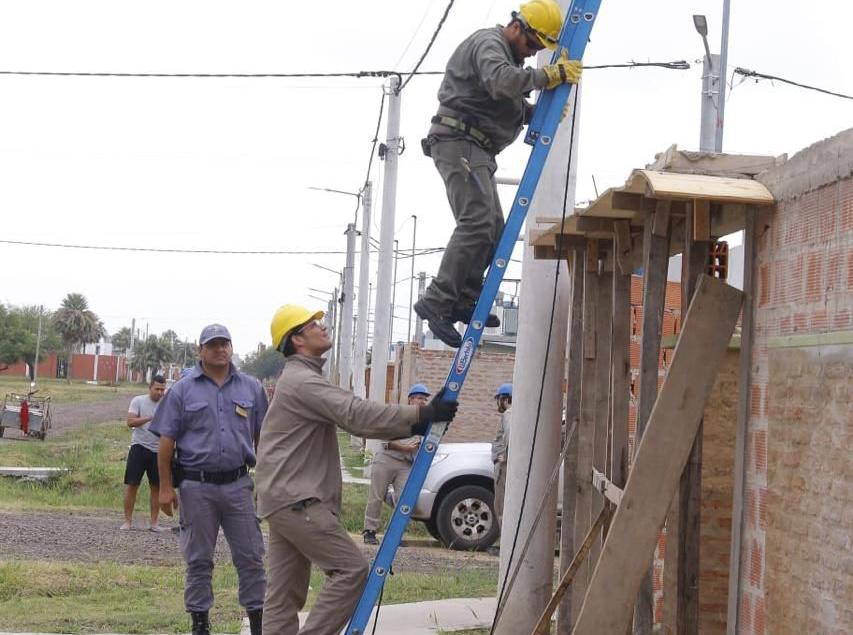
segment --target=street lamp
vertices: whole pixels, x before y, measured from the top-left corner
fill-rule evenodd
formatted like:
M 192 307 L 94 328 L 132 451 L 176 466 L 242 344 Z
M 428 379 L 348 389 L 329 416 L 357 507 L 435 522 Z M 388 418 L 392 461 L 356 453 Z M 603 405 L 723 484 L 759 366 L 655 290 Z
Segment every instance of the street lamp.
M 719 56 L 712 54 L 707 40 L 708 26 L 706 15 L 693 15 L 693 23 L 696 31 L 701 36 L 706 54 L 703 61 L 699 150 L 705 152 L 718 152 L 717 143 L 718 117 L 720 97 L 720 89 Z M 719 70 L 714 72 L 715 67 Z
M 353 221 L 354 225 L 357 225 L 358 213 L 361 203 L 362 192 L 350 192 L 331 188 L 308 186 L 307 189 L 316 191 L 353 196 L 357 198 L 357 201 L 355 211 L 355 220 Z

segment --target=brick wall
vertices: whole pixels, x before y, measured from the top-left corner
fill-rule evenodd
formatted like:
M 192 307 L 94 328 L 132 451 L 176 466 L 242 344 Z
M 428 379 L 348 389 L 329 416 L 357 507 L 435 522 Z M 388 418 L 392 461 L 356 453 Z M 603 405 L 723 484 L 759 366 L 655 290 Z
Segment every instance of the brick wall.
M 495 389 L 502 383 L 512 381 L 514 353 L 495 353 L 479 351 L 472 362 L 460 397 L 458 414 L 445 438 L 449 442 L 461 442 L 466 441 L 489 442 L 493 440 L 499 420 L 494 398 Z M 401 367 L 397 374 L 399 378 L 401 400 L 405 400 L 409 385 L 420 381 L 434 391 L 442 387 L 456 351 L 421 350 L 415 343 L 405 347 L 398 357 Z
M 853 322 L 853 130 L 803 150 L 781 166 L 759 176 L 777 197 L 777 208 L 760 212 L 757 226 L 756 301 L 751 404 L 747 441 L 745 515 L 741 546 L 740 632 L 745 634 L 834 632 L 850 623 L 851 589 L 850 533 L 853 528 L 849 512 L 839 520 L 847 538 L 844 545 L 830 544 L 816 556 L 803 539 L 827 528 L 824 505 L 826 482 L 831 481 L 829 494 L 836 493 L 832 507 L 851 509 L 850 478 L 849 405 L 838 418 L 830 415 L 843 403 L 814 396 L 807 387 L 817 385 L 828 370 L 819 363 L 807 364 L 791 386 L 797 386 L 792 394 L 778 387 L 793 379 L 785 361 L 770 365 L 771 353 L 783 345 L 813 356 L 815 340 L 802 337 L 851 331 Z M 825 443 L 846 447 L 845 461 L 824 474 L 833 458 L 818 450 Z M 845 564 L 841 583 L 828 566 L 815 566 L 814 557 Z M 786 603 L 797 596 L 804 611 L 794 621 Z M 795 549 L 789 549 L 792 530 L 800 535 Z M 818 424 L 823 426 L 822 433 L 802 441 Z M 837 597 L 846 597 L 846 607 L 836 605 Z M 792 528 L 786 520 L 796 519 Z

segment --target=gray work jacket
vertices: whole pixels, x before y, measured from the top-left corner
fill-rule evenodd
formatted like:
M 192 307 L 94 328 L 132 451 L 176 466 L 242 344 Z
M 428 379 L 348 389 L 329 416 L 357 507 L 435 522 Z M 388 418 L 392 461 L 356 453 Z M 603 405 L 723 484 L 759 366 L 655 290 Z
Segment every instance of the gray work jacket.
M 532 90 L 544 88 L 548 80 L 543 70 L 523 66 L 523 62 L 517 61 L 503 33 L 503 26 L 478 30 L 462 42 L 450 57 L 438 94 L 439 105 L 438 114 L 465 119 L 491 139 L 492 146 L 489 150 L 494 155 L 515 141 L 532 108 L 525 98 Z M 459 138 L 463 135 L 439 124 L 433 124 L 428 135 L 441 139 Z

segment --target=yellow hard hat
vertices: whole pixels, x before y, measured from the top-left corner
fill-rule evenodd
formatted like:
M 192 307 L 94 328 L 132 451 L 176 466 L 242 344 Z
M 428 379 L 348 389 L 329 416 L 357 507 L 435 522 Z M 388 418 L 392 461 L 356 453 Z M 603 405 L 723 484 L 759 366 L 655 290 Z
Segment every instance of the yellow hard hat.
M 323 311 L 312 311 L 306 308 L 296 305 L 283 305 L 277 309 L 271 321 L 270 329 L 271 331 L 272 345 L 275 349 L 279 349 L 284 339 L 295 329 L 311 321 L 323 318 L 325 314 Z
M 556 0 L 531 0 L 520 6 L 518 14 L 513 14 L 516 18 L 521 17 L 523 22 L 537 37 L 544 47 L 555 51 L 562 26 L 563 12 Z

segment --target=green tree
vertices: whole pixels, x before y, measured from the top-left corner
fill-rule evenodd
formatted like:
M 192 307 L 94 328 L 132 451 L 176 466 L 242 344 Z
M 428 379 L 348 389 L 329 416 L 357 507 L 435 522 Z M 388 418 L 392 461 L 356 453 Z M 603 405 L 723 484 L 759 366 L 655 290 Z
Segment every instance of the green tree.
M 130 349 L 131 333 L 130 328 L 126 327 L 123 327 L 111 336 L 112 347 L 115 352 L 126 352 Z
M 72 373 L 72 364 L 73 354 L 81 345 L 98 342 L 106 333 L 103 324 L 95 313 L 89 309 L 88 302 L 82 294 L 69 292 L 63 300 L 61 306 L 55 313 L 53 317 L 53 324 L 60 335 L 66 352 L 67 366 L 67 380 L 70 384 Z
M 62 343 L 59 334 L 52 328 L 51 314 L 35 306 L 16 307 L 0 305 L 0 369 L 8 368 L 8 365 L 21 361 L 29 365 L 29 375 L 31 382 L 34 378 L 36 358 L 37 338 L 39 330 L 39 318 L 40 312 L 42 321 L 41 336 L 41 342 L 39 348 L 39 361 L 43 361 L 49 352 L 61 350 Z
M 241 370 L 246 373 L 254 376 L 261 380 L 278 377 L 284 367 L 285 359 L 281 353 L 270 347 L 264 347 L 246 356 L 241 366 Z
M 135 343 L 132 357 L 130 364 L 132 370 L 138 371 L 144 375 L 150 370 L 156 373 L 164 368 L 164 364 L 169 362 L 171 358 L 171 352 L 166 342 L 159 336 L 152 334 L 146 340 L 142 340 Z

